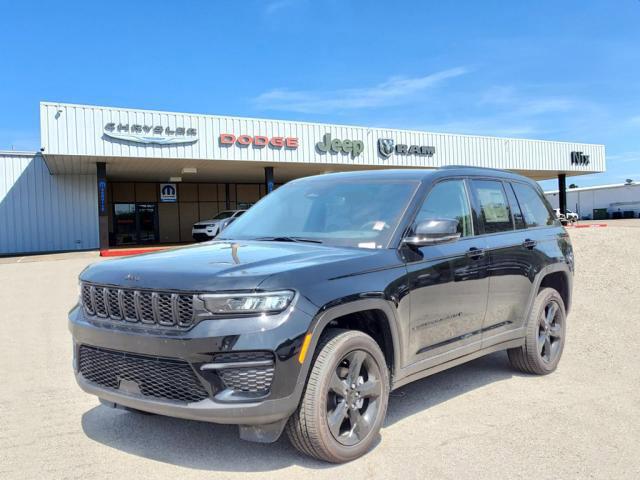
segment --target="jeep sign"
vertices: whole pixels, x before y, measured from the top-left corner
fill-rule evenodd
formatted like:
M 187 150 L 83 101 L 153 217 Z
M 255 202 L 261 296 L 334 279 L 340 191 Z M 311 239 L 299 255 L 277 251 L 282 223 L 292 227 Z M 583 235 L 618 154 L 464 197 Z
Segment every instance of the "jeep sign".
M 328 133 L 323 136 L 323 141 L 316 144 L 316 148 L 322 153 L 326 153 L 330 151 L 336 153 L 350 153 L 352 157 L 355 157 L 364 151 L 364 143 L 359 140 L 346 140 L 332 139 L 330 133 Z

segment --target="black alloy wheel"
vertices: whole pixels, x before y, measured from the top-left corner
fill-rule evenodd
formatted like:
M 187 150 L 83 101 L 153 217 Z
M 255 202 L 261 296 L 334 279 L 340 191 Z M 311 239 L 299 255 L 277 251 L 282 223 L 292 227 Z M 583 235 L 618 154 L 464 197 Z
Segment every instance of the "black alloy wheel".
M 327 394 L 327 422 L 330 430 L 335 439 L 343 445 L 352 446 L 363 440 L 370 432 L 380 409 L 380 398 L 382 391 L 381 375 L 379 367 L 369 352 L 356 350 L 345 355 L 336 367 L 333 373 Z
M 376 441 L 386 414 L 389 391 L 389 372 L 385 357 L 375 340 L 363 332 L 339 329 L 331 329 L 323 334 L 316 348 L 308 379 L 298 408 L 291 417 L 287 425 L 287 434 L 292 444 L 301 452 L 318 459 L 334 463 L 346 462 L 361 456 L 371 449 Z

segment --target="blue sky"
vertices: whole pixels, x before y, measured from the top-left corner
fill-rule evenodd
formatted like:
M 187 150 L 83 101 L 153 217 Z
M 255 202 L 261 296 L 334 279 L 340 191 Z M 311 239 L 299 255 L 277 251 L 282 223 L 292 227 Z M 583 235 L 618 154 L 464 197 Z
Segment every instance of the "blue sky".
M 640 179 L 640 1 L 418 1 L 276 0 L 254 1 L 71 1 L 45 2 L 0 0 L 0 149 L 30 150 L 39 148 L 39 102 L 43 100 L 189 112 L 264 117 L 449 132 L 602 143 L 606 145 L 608 172 L 569 180 L 582 186 Z

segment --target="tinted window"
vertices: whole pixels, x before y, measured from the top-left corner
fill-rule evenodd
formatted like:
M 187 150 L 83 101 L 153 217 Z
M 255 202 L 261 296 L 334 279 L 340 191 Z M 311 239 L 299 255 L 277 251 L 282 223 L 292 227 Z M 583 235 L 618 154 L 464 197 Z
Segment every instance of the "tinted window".
M 554 224 L 554 217 L 551 211 L 548 209 L 539 193 L 535 189 L 528 185 L 520 183 L 514 182 L 513 187 L 523 214 L 527 227 L 534 227 Z
M 522 229 L 526 228 L 523 215 L 519 205 L 512 188 L 511 185 L 505 185 L 505 188 L 509 202 L 516 229 Z
M 314 241 L 330 245 L 366 248 L 384 248 L 388 242 L 419 184 L 414 180 L 359 179 L 330 175 L 323 175 L 288 183 L 263 198 L 225 229 L 221 239 L 260 240 L 288 237 L 302 241 Z
M 233 211 L 223 211 L 214 217 L 214 220 L 225 219 L 230 217 L 233 215 Z
M 480 217 L 479 221 L 484 225 L 484 233 L 488 234 L 513 230 L 513 226 L 511 218 L 509 206 L 502 182 L 498 181 L 480 180 L 473 180 L 471 183 L 474 194 L 480 209 Z
M 462 180 L 451 180 L 437 183 L 429 193 L 418 214 L 416 219 L 416 223 L 430 219 L 454 219 L 458 220 L 458 231 L 463 236 L 472 236 L 472 226 L 471 213 L 464 183 Z

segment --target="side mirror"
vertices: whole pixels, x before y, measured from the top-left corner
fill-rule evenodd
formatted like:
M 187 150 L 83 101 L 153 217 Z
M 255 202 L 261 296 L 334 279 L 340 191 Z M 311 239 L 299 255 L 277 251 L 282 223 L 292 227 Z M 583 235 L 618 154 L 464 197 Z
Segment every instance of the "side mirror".
M 461 235 L 457 230 L 459 222 L 454 219 L 430 219 L 420 222 L 415 226 L 413 235 L 404 239 L 403 243 L 414 246 L 426 246 L 453 242 L 459 239 Z

